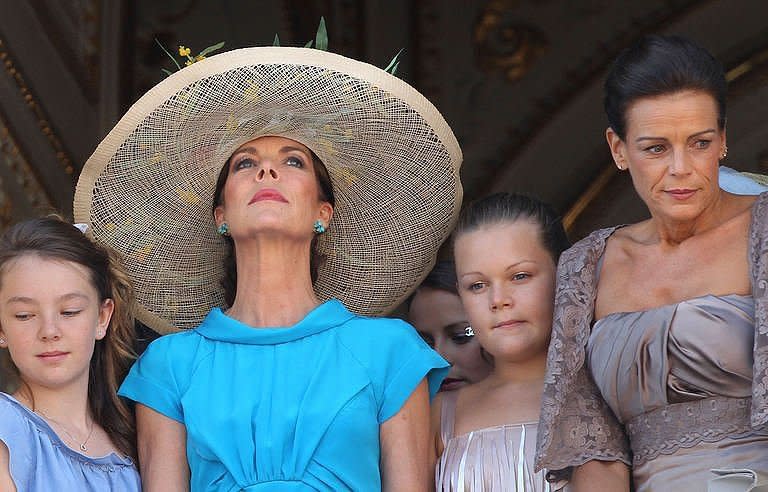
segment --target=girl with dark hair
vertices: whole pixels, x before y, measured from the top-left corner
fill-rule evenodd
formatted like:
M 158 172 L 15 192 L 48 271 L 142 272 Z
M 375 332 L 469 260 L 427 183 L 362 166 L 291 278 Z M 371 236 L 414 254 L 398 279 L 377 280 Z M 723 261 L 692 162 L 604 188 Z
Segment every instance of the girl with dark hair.
M 484 354 L 464 311 L 457 290 L 455 269 L 452 261 L 439 261 L 412 296 L 409 305 L 408 318 L 424 340 L 451 364 L 451 369 L 440 388 L 441 391 L 451 391 L 479 381 L 486 377 L 492 369 L 492 362 L 488 356 Z
M 605 82 L 605 107 L 609 123 L 605 134 L 617 168 L 630 172 L 636 191 L 648 208 L 651 218 L 639 223 L 596 231 L 562 255 L 558 271 L 559 280 L 540 425 L 537 465 L 561 473 L 572 471 L 572 485 L 578 490 L 629 490 L 633 483 L 636 492 L 694 490 L 764 490 L 768 470 L 768 296 L 764 281 L 768 270 L 768 195 L 736 196 L 718 187 L 718 161 L 726 155 L 726 83 L 722 67 L 707 51 L 688 40 L 672 36 L 648 36 L 619 56 Z
M 137 471 L 132 460 L 136 455 L 133 417 L 126 404 L 117 397 L 117 390 L 133 359 L 133 299 L 131 286 L 120 264 L 108 250 L 91 242 L 80 230 L 56 218 L 41 218 L 20 223 L 9 229 L 0 240 L 0 348 L 8 350 L 17 388 L 13 394 L 0 393 L 0 489 L 4 491 L 44 492 L 55 489 L 60 491 L 103 490 L 137 491 L 141 489 Z
M 436 469 L 437 491 L 482 490 L 505 490 L 521 492 L 539 492 L 562 489 L 566 482 L 550 485 L 542 472 L 534 473 L 533 460 L 547 349 L 551 329 L 556 263 L 561 252 L 569 245 L 559 218 L 549 206 L 527 196 L 499 193 L 473 203 L 463 211 L 453 237 L 459 295 L 480 344 L 494 359 L 494 368 L 486 379 L 453 392 L 439 394 L 433 406 L 432 430 L 439 460 Z

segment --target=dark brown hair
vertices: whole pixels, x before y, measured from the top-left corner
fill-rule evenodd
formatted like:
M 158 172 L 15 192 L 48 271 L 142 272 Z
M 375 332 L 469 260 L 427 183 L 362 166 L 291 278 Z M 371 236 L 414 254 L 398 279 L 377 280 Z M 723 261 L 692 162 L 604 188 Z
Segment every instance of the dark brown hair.
M 414 292 L 406 299 L 406 306 L 409 311 L 414 299 L 421 289 L 425 287 L 445 291 L 458 296 L 456 271 L 453 261 L 442 260 L 435 263 L 433 268 Z
M 437 262 L 433 268 L 418 287 L 427 287 L 448 292 L 458 296 L 457 285 L 457 280 L 455 268 L 453 261 L 443 260 Z
M 115 254 L 106 248 L 94 243 L 72 225 L 56 217 L 45 217 L 17 223 L 5 232 L 0 240 L 0 283 L 6 265 L 12 260 L 27 255 L 79 264 L 89 271 L 92 284 L 98 292 L 101 301 L 112 298 L 114 310 L 104 338 L 96 341 L 90 364 L 88 387 L 88 402 L 94 421 L 103 428 L 120 452 L 135 459 L 136 454 L 134 417 L 127 405 L 117 395 L 118 388 L 135 358 L 132 348 L 134 340 L 134 303 L 133 290 L 128 276 Z M 24 381 L 17 368 L 13 367 L 23 387 Z
M 501 192 L 482 198 L 471 203 L 463 210 L 453 234 L 453 241 L 463 233 L 478 229 L 482 226 L 504 222 L 514 222 L 518 220 L 528 220 L 539 226 L 541 243 L 550 254 L 556 266 L 562 252 L 569 247 L 570 243 L 564 230 L 561 219 L 549 205 L 534 198 L 520 194 Z
M 604 87 L 604 107 L 610 126 L 623 141 L 626 136 L 626 111 L 631 104 L 641 98 L 670 94 L 686 90 L 699 90 L 708 94 L 717 102 L 719 130 L 724 130 L 726 123 L 726 100 L 727 84 L 723 67 L 708 51 L 689 40 L 680 36 L 648 35 L 621 53 L 614 62 L 607 76 Z
M 224 236 L 228 248 L 224 261 L 225 274 L 220 283 L 224 290 L 225 303 L 228 307 L 233 304 L 236 296 L 237 274 L 234 243 L 230 236 Z M 316 154 L 310 149 L 314 170 L 320 190 L 319 200 L 330 203 L 335 208 L 335 198 L 331 179 L 326 167 Z M 218 176 L 215 189 L 213 204 L 213 213 L 218 206 L 223 205 L 223 190 L 229 175 L 231 161 L 230 157 L 223 167 Z M 317 280 L 319 269 L 326 258 L 318 251 L 317 242 L 317 235 L 312 239 L 309 259 L 311 279 L 313 283 Z

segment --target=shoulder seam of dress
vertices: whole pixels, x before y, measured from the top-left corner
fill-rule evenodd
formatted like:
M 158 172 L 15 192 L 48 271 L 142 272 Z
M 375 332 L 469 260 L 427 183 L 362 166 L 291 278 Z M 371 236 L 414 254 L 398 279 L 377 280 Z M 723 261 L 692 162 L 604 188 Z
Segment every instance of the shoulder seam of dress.
M 333 336 L 339 343 L 360 366 L 364 371 L 368 380 L 369 384 L 373 385 L 373 379 L 371 375 L 369 367 L 360 360 L 353 349 L 347 345 L 343 338 L 338 332 L 334 331 Z M 374 395 L 377 401 L 377 405 L 381 404 L 374 390 Z M 339 326 L 339 327 L 343 326 L 346 322 Z
M 189 378 L 184 388 L 179 387 L 175 373 L 172 376 L 179 392 L 178 396 L 180 397 L 187 392 L 194 378 L 194 376 L 200 367 L 203 361 L 212 356 L 213 352 L 213 348 L 202 342 L 209 340 L 201 334 L 195 332 L 197 340 L 197 346 L 200 347 L 201 345 L 205 347 L 205 353 L 195 356 L 191 354 L 192 359 L 191 369 L 189 373 Z

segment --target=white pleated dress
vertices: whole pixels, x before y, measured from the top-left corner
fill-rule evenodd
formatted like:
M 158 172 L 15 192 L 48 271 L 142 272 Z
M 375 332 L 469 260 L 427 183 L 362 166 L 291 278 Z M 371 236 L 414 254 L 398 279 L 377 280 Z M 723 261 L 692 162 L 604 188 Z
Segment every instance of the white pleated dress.
M 545 480 L 545 471 L 535 473 L 533 469 L 537 434 L 537 422 L 501 425 L 476 430 L 458 436 L 454 435 L 455 410 L 458 391 L 442 393 L 441 422 L 441 437 L 444 444 L 444 450 L 436 466 L 436 490 L 440 492 L 474 492 L 483 491 L 536 492 L 553 492 L 566 490 L 566 482 L 551 484 Z

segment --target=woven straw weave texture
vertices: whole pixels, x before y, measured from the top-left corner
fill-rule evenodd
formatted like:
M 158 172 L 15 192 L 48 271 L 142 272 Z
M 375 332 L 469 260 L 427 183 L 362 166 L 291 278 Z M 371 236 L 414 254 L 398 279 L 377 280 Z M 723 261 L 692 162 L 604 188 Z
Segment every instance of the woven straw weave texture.
M 92 237 L 120 251 L 135 285 L 140 308 L 139 318 L 161 333 L 196 327 L 212 306 L 223 306 L 223 292 L 218 283 L 223 274 L 224 241 L 216 234 L 211 210 L 216 177 L 235 148 L 258 136 L 277 135 L 296 140 L 313 150 L 330 170 L 337 205 L 327 233 L 320 236 L 319 248 L 326 258 L 315 289 L 320 299 L 338 298 L 354 312 L 369 315 L 385 314 L 404 299 L 432 267 L 437 249 L 451 231 L 461 203 L 462 191 L 458 173 L 462 155 L 455 137 L 437 109 L 409 85 L 375 67 L 334 54 L 300 48 L 249 48 L 216 55 L 177 72 L 140 98 L 89 158 L 78 182 L 74 208 L 76 221 L 90 224 Z

